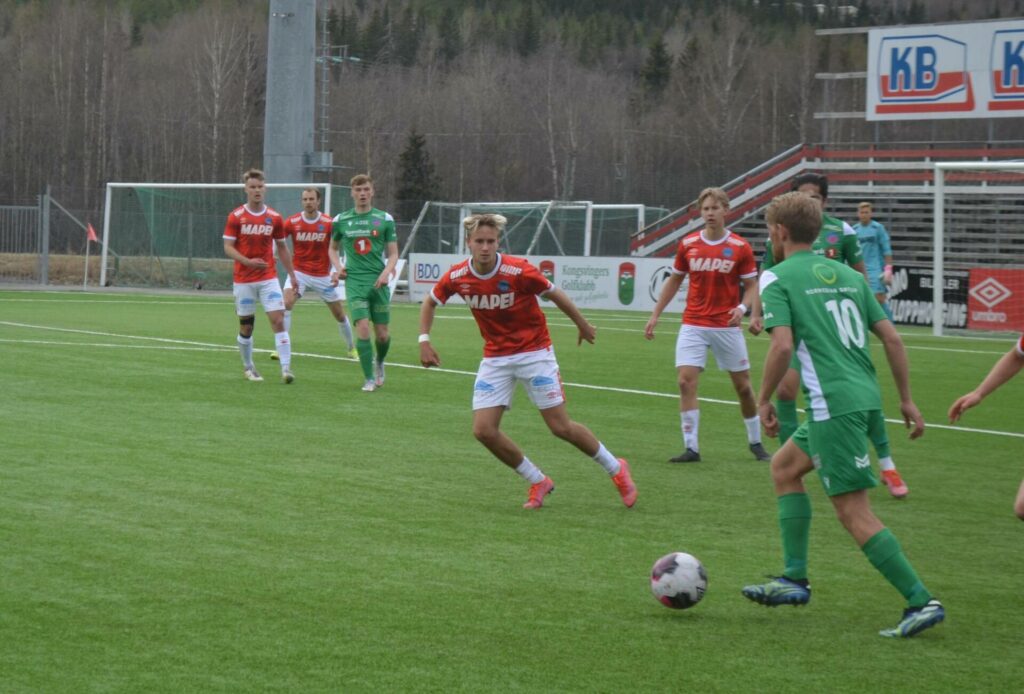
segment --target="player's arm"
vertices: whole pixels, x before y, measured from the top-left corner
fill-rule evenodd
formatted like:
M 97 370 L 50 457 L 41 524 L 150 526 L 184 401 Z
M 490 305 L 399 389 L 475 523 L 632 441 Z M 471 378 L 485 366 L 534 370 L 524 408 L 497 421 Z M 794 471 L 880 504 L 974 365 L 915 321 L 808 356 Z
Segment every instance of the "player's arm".
M 872 332 L 879 338 L 883 345 L 893 378 L 899 394 L 901 411 L 906 426 L 910 431 L 910 439 L 916 439 L 924 433 L 925 424 L 922 416 L 911 395 L 909 376 L 909 362 L 904 345 L 895 328 L 888 319 L 883 318 L 874 322 L 871 327 Z
M 748 307 L 752 306 L 758 299 L 758 283 L 756 275 L 752 277 L 741 278 L 741 285 L 743 289 L 743 293 L 741 303 L 732 309 L 729 322 L 729 326 L 735 327 L 740 325 Z M 754 334 L 761 331 L 759 329 Z
M 972 391 L 958 398 L 951 406 L 948 414 L 950 422 L 956 422 L 966 410 L 978 405 L 985 397 L 1011 379 L 1024 368 L 1024 354 L 1014 347 L 1000 358 L 980 384 Z
M 431 366 L 440 366 L 441 362 L 438 354 L 431 343 L 429 334 L 433 323 L 436 310 L 436 303 L 431 292 L 428 292 L 421 305 L 419 325 L 420 332 L 419 337 L 420 360 L 422 365 L 427 368 Z
M 588 322 L 568 295 L 560 289 L 556 288 L 550 290 L 541 294 L 549 300 L 563 312 L 577 327 L 579 332 L 578 337 L 578 346 L 585 340 L 589 343 L 593 344 L 596 334 L 596 328 Z
M 226 256 L 246 267 L 263 268 L 267 267 L 266 261 L 261 258 L 255 258 L 251 259 L 245 256 L 236 248 L 234 239 L 224 239 L 223 245 Z
M 339 242 L 336 237 L 332 237 L 329 252 L 329 256 L 333 267 L 332 274 L 332 284 L 336 287 L 338 279 L 345 279 L 347 276 L 347 271 L 341 259 L 339 251 Z
M 879 244 L 883 258 L 884 267 L 883 268 L 883 282 L 887 285 L 892 285 L 893 279 L 893 258 L 890 238 L 888 233 L 884 226 L 879 225 Z
M 378 288 L 387 285 L 397 264 L 398 258 L 398 246 L 397 241 L 389 241 L 387 245 L 388 260 L 384 269 L 375 282 L 375 287 Z
M 772 328 L 770 332 L 771 339 L 768 351 L 765 358 L 762 379 L 757 402 L 758 413 L 766 433 L 772 437 L 777 437 L 779 429 L 779 424 L 776 412 L 772 401 L 772 397 L 788 370 L 793 353 L 793 335 L 790 326 L 780 325 Z
M 295 274 L 291 253 L 286 238 L 275 239 L 277 250 L 277 254 L 288 275 L 291 279 L 291 283 L 297 295 L 301 296 L 299 291 L 300 287 Z
M 661 314 L 678 291 L 685 277 L 684 273 L 678 273 L 673 272 L 665 281 L 654 308 L 644 330 L 644 335 L 646 339 L 653 340 L 655 336 L 654 331 Z

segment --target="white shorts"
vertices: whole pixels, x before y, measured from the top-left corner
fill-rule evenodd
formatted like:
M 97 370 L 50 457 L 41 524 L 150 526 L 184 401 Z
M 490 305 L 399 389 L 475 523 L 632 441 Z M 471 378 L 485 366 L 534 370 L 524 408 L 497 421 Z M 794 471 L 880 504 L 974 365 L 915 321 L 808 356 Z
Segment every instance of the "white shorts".
M 485 357 L 481 362 L 474 385 L 473 410 L 500 406 L 508 409 L 511 405 L 516 382 L 522 383 L 529 397 L 538 409 L 546 409 L 560 405 L 565 401 L 558 365 L 551 347 L 541 350 L 500 357 Z
M 254 316 L 257 299 L 261 303 L 265 312 L 278 311 L 284 311 L 284 298 L 278 280 L 275 278 L 257 282 L 243 283 L 233 283 L 233 290 L 237 316 Z
M 330 276 L 311 276 L 296 269 L 295 273 L 299 284 L 299 294 L 303 296 L 308 288 L 316 292 L 325 303 L 332 303 L 345 300 L 346 296 L 345 292 L 344 281 L 340 280 L 337 286 L 332 286 Z M 284 286 L 286 290 L 292 287 L 290 275 L 286 280 Z
M 706 364 L 708 349 L 713 353 L 719 369 L 731 372 L 745 371 L 750 369 L 749 358 L 741 327 L 711 328 L 683 324 L 680 328 L 676 345 L 676 367 L 693 366 L 703 370 Z

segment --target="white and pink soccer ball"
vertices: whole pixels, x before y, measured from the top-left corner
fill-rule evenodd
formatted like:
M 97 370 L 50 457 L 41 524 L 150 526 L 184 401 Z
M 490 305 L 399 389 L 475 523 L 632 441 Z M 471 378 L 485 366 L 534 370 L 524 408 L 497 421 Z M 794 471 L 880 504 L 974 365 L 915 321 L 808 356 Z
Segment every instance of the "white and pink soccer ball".
M 655 597 L 665 606 L 676 609 L 685 609 L 695 606 L 703 597 L 707 587 L 707 575 L 703 564 L 694 556 L 684 552 L 673 552 L 658 559 L 652 568 L 651 575 L 651 589 Z

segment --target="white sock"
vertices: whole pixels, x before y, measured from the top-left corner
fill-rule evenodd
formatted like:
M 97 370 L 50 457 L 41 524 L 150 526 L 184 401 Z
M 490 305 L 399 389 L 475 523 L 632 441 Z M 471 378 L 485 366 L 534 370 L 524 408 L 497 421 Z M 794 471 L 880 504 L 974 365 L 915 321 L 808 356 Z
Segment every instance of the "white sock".
M 292 311 L 290 310 L 284 310 L 284 324 L 285 332 L 289 334 L 291 326 Z
M 620 462 L 606 448 L 603 443 L 599 443 L 599 448 L 593 459 L 603 467 L 609 474 L 613 476 L 619 473 L 621 466 Z
M 756 415 L 750 418 L 744 418 L 744 423 L 746 428 L 748 441 L 749 444 L 761 443 L 761 438 L 760 417 Z
M 351 351 L 354 347 L 353 335 L 350 323 L 346 315 L 344 320 L 338 323 L 339 333 L 342 335 L 346 342 L 348 350 Z
M 275 343 L 279 358 L 282 372 L 290 370 L 290 366 L 291 348 L 289 335 L 287 331 L 275 333 Z
M 891 455 L 883 458 L 879 458 L 879 464 L 880 468 L 884 471 L 891 470 L 895 470 L 895 465 Z
M 254 367 L 252 359 L 253 351 L 253 340 L 252 336 L 248 337 L 244 337 L 238 334 L 237 339 L 244 368 L 249 369 Z
M 528 458 L 524 456 L 523 460 L 514 470 L 526 480 L 532 484 L 536 484 L 544 480 L 545 474 L 531 462 Z
M 699 452 L 698 436 L 700 415 L 699 408 L 681 412 L 681 426 L 683 435 L 684 447 L 695 452 Z

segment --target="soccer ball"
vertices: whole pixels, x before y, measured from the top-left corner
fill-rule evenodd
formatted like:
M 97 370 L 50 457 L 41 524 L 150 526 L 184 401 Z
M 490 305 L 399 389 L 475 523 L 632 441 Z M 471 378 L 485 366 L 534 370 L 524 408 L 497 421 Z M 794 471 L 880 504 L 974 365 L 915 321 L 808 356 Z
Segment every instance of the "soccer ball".
M 707 586 L 707 575 L 704 566 L 696 557 L 684 552 L 673 552 L 662 557 L 655 562 L 651 572 L 651 589 L 655 597 L 665 606 L 676 609 L 687 609 L 697 604 L 704 596 Z

